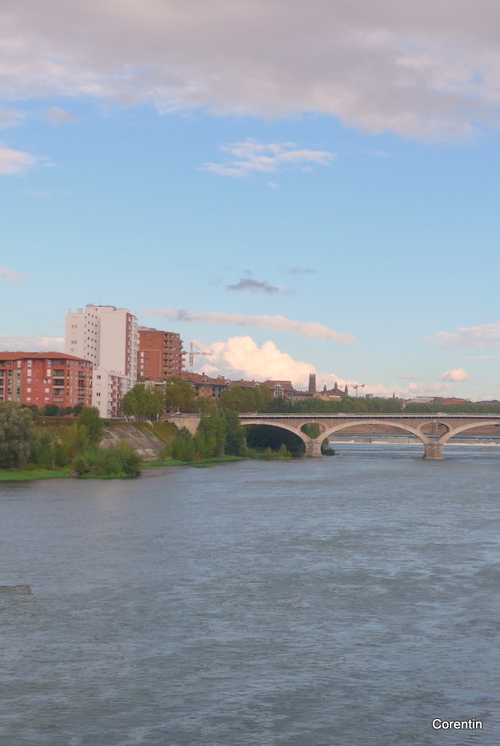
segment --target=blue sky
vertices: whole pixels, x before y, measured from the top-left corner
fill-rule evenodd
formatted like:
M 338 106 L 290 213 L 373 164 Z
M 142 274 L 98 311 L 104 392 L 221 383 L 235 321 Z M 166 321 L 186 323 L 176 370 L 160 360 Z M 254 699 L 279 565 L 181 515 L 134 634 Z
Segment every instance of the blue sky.
M 394 0 L 340 2 L 237 0 L 139 0 L 88 2 L 6 0 L 0 12 L 0 189 L 1 196 L 0 349 L 61 349 L 66 311 L 95 302 L 130 308 L 142 324 L 174 331 L 212 355 L 198 358 L 197 369 L 234 378 L 288 378 L 300 387 L 315 370 L 320 383 L 362 383 L 375 394 L 464 396 L 473 399 L 499 398 L 500 323 L 498 308 L 498 110 L 500 99 L 499 9 L 487 0 L 474 4 L 426 0 L 411 9 Z

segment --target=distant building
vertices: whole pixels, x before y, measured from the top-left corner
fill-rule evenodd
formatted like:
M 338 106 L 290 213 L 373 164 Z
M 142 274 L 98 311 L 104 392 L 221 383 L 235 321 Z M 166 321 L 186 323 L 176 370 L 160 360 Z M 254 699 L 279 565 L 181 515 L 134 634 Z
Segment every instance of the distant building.
M 113 306 L 97 306 L 89 304 L 85 310 L 79 309 L 75 312 L 69 311 L 66 317 L 66 329 L 65 348 L 67 353 L 74 354 L 92 362 L 94 366 L 94 380 L 92 405 L 98 407 L 101 417 L 116 417 L 120 415 L 120 404 L 122 397 L 137 383 L 137 365 L 139 338 L 136 317 L 126 309 L 119 309 Z
M 316 374 L 310 374 L 309 376 L 309 380 L 308 393 L 313 397 L 316 393 Z
M 266 386 L 272 390 L 274 397 L 282 397 L 288 399 L 292 399 L 296 391 L 292 385 L 291 381 L 281 380 L 265 380 L 262 385 Z
M 92 406 L 92 362 L 78 357 L 57 352 L 0 352 L 0 403 L 11 401 L 21 404 L 42 407 L 51 404 L 61 407 Z
M 180 376 L 182 372 L 185 353 L 183 349 L 183 344 L 179 334 L 172 332 L 161 331 L 145 327 L 138 327 L 139 337 L 138 362 L 137 366 L 139 381 L 155 381 L 160 382 L 173 375 Z
M 192 385 L 197 397 L 214 398 L 219 398 L 223 391 L 231 385 L 240 385 L 238 384 L 234 384 L 221 376 L 214 378 L 208 376 L 203 373 L 200 374 L 191 372 L 183 371 L 181 377 Z
M 338 385 L 336 381 L 332 389 L 327 389 L 326 383 L 321 393 L 316 393 L 314 396 L 319 399 L 329 401 L 341 400 L 349 396 L 347 386 L 342 390 Z

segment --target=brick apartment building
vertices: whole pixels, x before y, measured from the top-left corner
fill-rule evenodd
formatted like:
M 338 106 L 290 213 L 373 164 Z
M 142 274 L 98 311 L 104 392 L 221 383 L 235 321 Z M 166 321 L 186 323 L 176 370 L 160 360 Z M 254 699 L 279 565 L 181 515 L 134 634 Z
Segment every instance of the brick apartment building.
M 61 407 L 72 407 L 77 405 L 92 406 L 92 376 L 93 366 L 92 362 L 74 356 L 56 352 L 0 352 L 0 403 L 12 401 L 21 404 L 42 407 L 50 403 Z
M 139 380 L 163 382 L 168 377 L 174 375 L 180 377 L 183 367 L 185 353 L 183 350 L 182 341 L 179 334 L 171 332 L 162 331 L 146 327 L 139 327 L 139 340 L 138 363 L 137 367 Z

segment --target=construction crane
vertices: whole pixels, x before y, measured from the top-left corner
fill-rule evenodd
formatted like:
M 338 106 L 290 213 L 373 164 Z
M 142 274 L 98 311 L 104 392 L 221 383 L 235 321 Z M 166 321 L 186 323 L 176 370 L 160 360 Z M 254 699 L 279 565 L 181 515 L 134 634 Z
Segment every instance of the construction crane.
M 352 388 L 356 390 L 356 398 L 358 398 L 358 389 L 360 388 L 364 388 L 365 386 L 365 384 L 354 384 L 353 383 Z
M 194 356 L 210 356 L 214 353 L 201 351 L 191 340 L 190 347 L 188 355 L 188 359 L 189 371 L 192 372 L 194 365 Z

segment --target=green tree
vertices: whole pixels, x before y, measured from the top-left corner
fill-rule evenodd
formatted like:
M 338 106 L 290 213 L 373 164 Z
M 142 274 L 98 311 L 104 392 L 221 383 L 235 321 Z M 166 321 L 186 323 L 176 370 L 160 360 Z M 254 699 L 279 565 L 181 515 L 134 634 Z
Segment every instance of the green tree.
M 167 409 L 179 410 L 183 412 L 191 412 L 196 410 L 195 403 L 196 395 L 194 389 L 188 381 L 176 376 L 172 376 L 165 382 L 165 405 Z
M 124 415 L 129 416 L 133 416 L 139 421 L 144 419 L 157 420 L 158 416 L 164 409 L 163 395 L 155 389 L 146 388 L 144 384 L 137 384 L 124 396 L 121 402 L 121 410 Z
M 220 405 L 225 408 L 233 410 L 237 412 L 255 412 L 266 411 L 270 407 L 274 397 L 272 392 L 266 385 L 259 385 L 251 388 L 236 386 L 230 386 L 223 392 L 220 398 Z
M 50 435 L 46 430 L 42 430 L 38 435 L 33 445 L 31 459 L 39 466 L 46 469 L 52 469 L 54 465 L 54 454 L 52 446 L 52 439 Z
M 56 416 L 62 413 L 60 407 L 54 404 L 48 404 L 43 407 L 42 412 L 43 416 Z
M 237 412 L 229 409 L 221 409 L 221 414 L 225 421 L 225 428 L 226 432 L 225 439 L 224 451 L 226 455 L 243 456 L 247 453 L 245 432 L 240 422 Z
M 193 461 L 195 457 L 195 449 L 194 440 L 189 432 L 184 426 L 173 439 L 171 448 L 172 458 L 180 461 L 189 462 Z
M 29 459 L 33 437 L 33 416 L 32 411 L 13 402 L 0 405 L 0 468 L 4 469 L 19 468 L 25 465 Z
M 74 422 L 67 430 L 62 437 L 62 443 L 65 454 L 71 461 L 77 455 L 82 453 L 88 449 L 91 445 L 88 433 L 87 427 L 76 422 Z
M 224 451 L 226 435 L 226 422 L 224 416 L 219 410 L 215 410 L 212 414 L 202 416 L 194 439 L 196 454 L 199 458 L 207 457 L 212 458 L 224 455 Z
M 96 446 L 101 442 L 104 430 L 104 424 L 99 414 L 99 410 L 95 407 L 83 407 L 77 418 L 77 424 L 86 428 L 88 438 L 91 446 Z
M 270 388 L 264 384 L 260 384 L 252 390 L 254 401 L 254 411 L 263 412 L 268 411 L 274 399 L 274 395 Z

